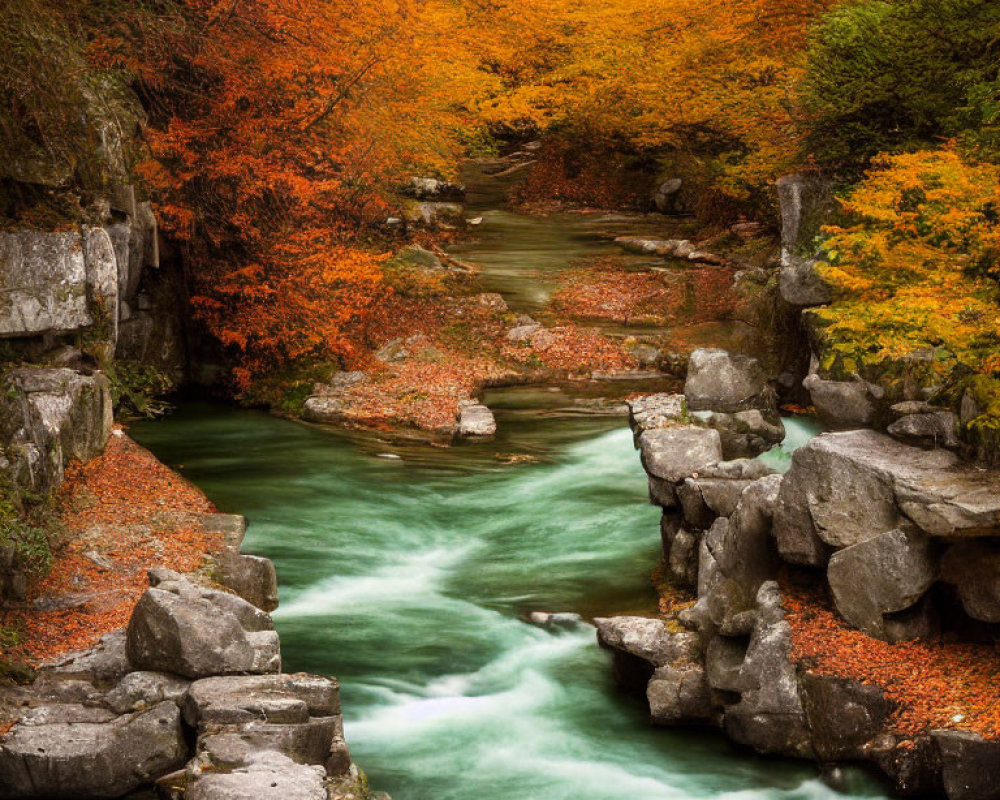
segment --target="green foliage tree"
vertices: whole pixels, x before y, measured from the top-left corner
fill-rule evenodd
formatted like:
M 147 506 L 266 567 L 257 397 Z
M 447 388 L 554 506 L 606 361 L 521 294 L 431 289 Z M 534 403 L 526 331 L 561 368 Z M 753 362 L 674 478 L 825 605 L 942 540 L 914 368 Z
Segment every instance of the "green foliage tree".
M 909 151 L 940 144 L 942 140 L 955 138 L 971 149 L 1000 154 L 1000 81 L 1000 5 L 993 0 L 853 0 L 828 12 L 812 31 L 808 55 L 808 68 L 799 91 L 809 130 L 805 150 L 824 165 L 854 175 L 877 153 Z

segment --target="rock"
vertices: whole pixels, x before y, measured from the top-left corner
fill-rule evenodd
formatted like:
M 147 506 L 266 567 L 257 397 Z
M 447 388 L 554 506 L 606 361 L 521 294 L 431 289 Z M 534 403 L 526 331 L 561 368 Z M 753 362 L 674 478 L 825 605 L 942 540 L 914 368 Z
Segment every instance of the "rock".
M 400 249 L 385 265 L 389 268 L 396 266 L 404 266 L 418 269 L 428 272 L 447 272 L 448 269 L 440 258 L 434 253 L 418 245 L 410 245 Z
M 779 271 L 779 290 L 782 298 L 790 305 L 800 307 L 810 307 L 829 304 L 833 300 L 831 289 L 818 272 L 819 262 L 815 259 L 805 259 L 797 257 L 783 258 Z
M 280 753 L 298 764 L 309 764 L 325 767 L 330 754 L 330 747 L 337 736 L 343 737 L 341 717 L 314 718 L 294 724 L 284 724 L 256 721 L 244 724 L 233 730 L 224 729 L 201 736 L 198 743 L 199 757 L 207 760 L 218 770 L 236 769 L 251 763 L 256 753 L 263 751 L 272 751 Z
M 257 556 L 241 554 L 232 550 L 226 550 L 215 557 L 219 570 L 219 582 L 256 607 L 267 612 L 274 611 L 278 606 L 278 588 L 276 571 L 273 562 L 269 559 Z
M 789 304 L 802 307 L 827 304 L 832 298 L 829 288 L 820 278 L 816 270 L 816 238 L 819 234 L 821 226 L 829 222 L 835 207 L 835 201 L 829 184 L 818 176 L 796 174 L 781 177 L 776 183 L 782 223 L 782 248 L 779 284 L 782 297 Z
M 489 408 L 483 404 L 472 402 L 466 402 L 460 405 L 459 424 L 459 435 L 465 437 L 482 437 L 495 435 L 497 428 L 495 419 Z
M 105 703 L 118 714 L 140 711 L 165 701 L 173 702 L 178 705 L 187 693 L 190 682 L 167 673 L 139 671 L 126 674 L 115 688 L 105 696 Z
M 796 451 L 780 492 L 774 531 L 783 557 L 795 563 L 818 565 L 825 563 L 822 543 L 842 548 L 898 527 L 904 516 L 932 536 L 947 538 L 957 536 L 992 536 L 1000 532 L 1000 494 L 996 490 L 1000 476 L 996 470 L 982 469 L 961 462 L 955 454 L 942 449 L 927 451 L 905 445 L 874 431 L 860 430 L 820 435 Z
M 173 702 L 163 702 L 142 713 L 122 716 L 103 722 L 53 722 L 34 725 L 17 725 L 0 743 L 0 775 L 5 776 L 0 788 L 0 798 L 73 797 L 119 797 L 180 766 L 186 757 L 186 745 L 182 734 L 179 709 Z
M 643 396 L 626 401 L 629 409 L 629 423 L 635 436 L 637 447 L 639 436 L 646 431 L 667 427 L 672 427 L 684 422 L 687 415 L 684 396 L 680 394 L 656 394 Z
M 679 661 L 656 669 L 647 686 L 646 694 L 649 705 L 651 720 L 654 724 L 671 725 L 705 722 L 713 718 L 717 713 L 711 695 L 704 668 L 701 664 L 690 661 Z
M 930 448 L 936 447 L 955 448 L 960 444 L 957 433 L 958 420 L 955 414 L 949 411 L 937 411 L 932 413 L 910 414 L 902 417 L 888 427 L 887 433 L 897 439 L 905 443 Z
M 0 336 L 23 336 L 51 331 L 72 331 L 91 325 L 94 319 L 88 301 L 87 266 L 80 232 L 43 232 L 32 229 L 0 233 L 0 283 L 5 290 L 0 297 Z
M 792 649 L 790 628 L 782 613 L 780 592 L 776 583 L 768 582 L 761 586 L 757 598 L 757 620 L 739 677 L 741 699 L 739 703 L 726 709 L 724 720 L 725 729 L 730 738 L 763 753 L 808 758 L 814 755 L 803 706 L 799 694 L 795 667 L 791 659 Z
M 112 401 L 108 379 L 102 374 L 84 375 L 68 369 L 22 367 L 12 370 L 6 375 L 0 401 L 0 441 L 4 442 L 10 465 L 7 470 L 11 480 L 20 487 L 45 494 L 61 485 L 65 468 L 71 460 L 87 461 L 104 451 L 112 426 Z
M 649 476 L 651 501 L 664 507 L 673 507 L 677 503 L 675 484 L 722 459 L 721 440 L 718 431 L 692 426 L 682 426 L 674 428 L 649 430 L 640 435 L 639 444 L 643 466 Z
M 244 676 L 215 676 L 198 680 L 191 684 L 184 701 L 184 719 L 191 727 L 201 729 L 263 721 L 287 724 L 305 722 L 311 717 L 332 717 L 340 714 L 338 684 L 331 679 L 305 674 L 276 674 Z
M 869 426 L 874 422 L 878 409 L 877 390 L 862 380 L 848 381 L 836 381 L 824 380 L 814 373 L 808 376 L 803 382 L 803 386 L 807 390 L 820 418 L 826 423 L 834 427 L 862 427 Z
M 191 678 L 238 673 L 265 673 L 279 671 L 278 638 L 267 615 L 239 597 L 216 591 L 200 589 L 186 580 L 161 582 L 158 588 L 150 588 L 139 600 L 127 627 L 127 650 L 130 662 L 139 669 L 170 672 Z
M 105 684 L 118 682 L 131 668 L 126 651 L 126 637 L 124 631 L 116 631 L 103 636 L 96 647 L 81 653 L 73 654 L 52 666 L 49 670 L 64 680 L 73 679 L 81 679 L 94 684 Z
M 1000 544 L 995 541 L 972 541 L 960 542 L 951 546 L 942 558 L 942 578 L 954 586 L 966 613 L 972 618 L 990 623 L 1000 623 Z
M 813 439 L 794 452 L 791 466 L 782 483 L 775 512 L 774 533 L 782 557 L 793 563 L 820 566 L 826 563 L 827 546 L 844 547 L 893 529 L 899 525 L 901 518 L 895 503 L 891 472 L 878 465 L 868 463 L 867 455 L 874 448 L 882 448 L 880 439 L 891 440 L 873 433 L 859 431 L 845 434 L 824 434 Z
M 864 685 L 850 679 L 805 673 L 801 679 L 803 702 L 817 757 L 824 761 L 844 761 L 861 758 L 865 745 L 880 734 L 892 707 L 878 686 Z
M 526 324 L 521 324 L 514 327 L 509 330 L 506 337 L 508 341 L 516 344 L 529 343 L 533 336 L 543 327 L 538 323 L 533 322 Z
M 465 217 L 463 205 L 446 202 L 432 202 L 412 201 L 404 204 L 402 215 L 404 220 L 411 225 L 421 225 L 428 228 L 454 229 L 465 227 Z
M 671 575 L 681 586 L 692 589 L 697 589 L 699 566 L 699 557 L 701 538 L 698 534 L 681 528 L 673 538 L 668 555 L 668 565 Z
M 931 550 L 929 540 L 924 534 L 910 530 L 896 529 L 864 540 L 834 553 L 830 559 L 827 575 L 838 612 L 850 624 L 875 637 L 886 638 L 883 614 L 901 611 L 915 604 L 933 583 L 937 575 L 937 566 Z
M 770 535 L 772 518 L 782 480 L 781 476 L 773 475 L 759 479 L 748 485 L 741 494 L 736 508 L 725 524 L 716 524 L 705 538 L 704 546 L 717 571 L 715 578 L 706 586 L 702 601 L 712 621 L 721 630 L 739 631 L 741 627 L 733 623 L 734 618 L 754 609 L 760 587 L 777 576 L 780 563 Z
M 322 424 L 335 424 L 343 422 L 348 418 L 345 413 L 346 403 L 342 398 L 332 396 L 328 397 L 311 396 L 305 402 L 303 408 L 303 418 L 307 421 Z
M 598 618 L 594 620 L 599 644 L 604 648 L 629 654 L 657 667 L 684 660 L 693 662 L 700 656 L 701 646 L 697 635 L 689 633 L 672 633 L 661 619 L 622 616 L 608 618 Z
M 699 349 L 691 353 L 684 393 L 688 408 L 694 411 L 712 411 L 724 413 L 733 413 L 754 409 L 774 409 L 775 399 L 762 368 L 756 359 L 741 355 L 733 356 L 721 349 Z
M 558 628 L 571 629 L 578 627 L 583 620 L 579 614 L 572 612 L 558 612 L 554 613 L 548 612 L 536 611 L 529 614 L 529 621 L 534 625 L 541 627 L 552 629 Z
M 960 731 L 932 731 L 931 736 L 940 753 L 944 789 L 948 800 L 982 800 L 1000 797 L 1000 742 L 986 741 L 977 734 Z
M 670 214 L 677 213 L 678 209 L 678 196 L 683 186 L 683 182 L 680 178 L 666 179 L 658 185 L 654 191 L 652 198 L 653 204 L 657 211 L 664 214 Z
M 747 645 L 745 641 L 724 636 L 714 636 L 707 646 L 705 659 L 707 680 L 712 689 L 730 692 L 738 692 L 742 685 L 740 681 L 740 672 L 747 653 Z
M 732 414 L 719 413 L 711 411 L 694 411 L 691 417 L 720 432 L 724 457 L 731 460 L 755 457 L 767 451 L 784 440 L 785 436 L 784 424 L 776 410 L 761 411 L 757 408 Z
M 252 763 L 228 773 L 208 773 L 198 776 L 185 794 L 186 800 L 327 800 L 324 770 L 317 766 L 295 764 L 289 757 L 272 751 L 254 753 Z
M 466 192 L 465 187 L 460 184 L 430 178 L 412 177 L 402 190 L 404 195 L 420 200 L 453 201 L 461 202 L 465 197 Z

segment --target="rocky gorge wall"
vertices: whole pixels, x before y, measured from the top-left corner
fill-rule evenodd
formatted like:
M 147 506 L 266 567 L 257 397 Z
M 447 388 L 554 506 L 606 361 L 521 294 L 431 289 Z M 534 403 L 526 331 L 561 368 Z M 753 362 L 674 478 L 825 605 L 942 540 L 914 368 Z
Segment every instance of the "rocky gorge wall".
M 671 583 L 694 592 L 694 602 L 675 604 L 662 619 L 622 617 L 597 620 L 599 642 L 614 651 L 619 680 L 645 694 L 654 724 L 703 724 L 721 727 L 732 740 L 762 753 L 830 762 L 859 761 L 877 766 L 899 794 L 981 800 L 1000 797 L 1000 738 L 990 697 L 996 680 L 965 684 L 962 669 L 975 670 L 979 655 L 995 673 L 1000 624 L 1000 472 L 968 463 L 947 449 L 922 449 L 876 431 L 863 429 L 822 434 L 796 451 L 786 475 L 777 474 L 756 459 L 732 458 L 734 429 L 711 427 L 713 418 L 690 407 L 732 409 L 735 399 L 768 412 L 767 383 L 753 361 L 716 350 L 693 354 L 685 395 L 653 395 L 631 401 L 631 423 L 649 480 L 651 501 L 663 509 L 661 527 L 665 570 Z M 930 644 L 888 653 L 898 674 L 920 675 L 934 695 L 934 680 L 963 687 L 965 694 L 943 692 L 923 702 L 855 663 L 874 649 L 900 642 Z M 827 658 L 831 640 L 842 635 L 851 642 Z M 820 617 L 834 621 L 824 629 L 809 621 Z M 950 674 L 940 664 L 957 663 L 961 668 Z M 803 614 L 800 586 L 808 599 Z

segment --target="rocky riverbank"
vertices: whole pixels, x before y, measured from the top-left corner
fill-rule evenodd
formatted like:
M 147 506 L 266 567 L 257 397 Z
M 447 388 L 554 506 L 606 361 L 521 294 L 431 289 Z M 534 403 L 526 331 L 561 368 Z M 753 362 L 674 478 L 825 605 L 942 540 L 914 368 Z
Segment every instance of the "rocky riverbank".
M 277 578 L 271 561 L 238 552 L 247 523 L 242 517 L 216 513 L 204 496 L 116 430 L 103 456 L 70 471 L 63 520 L 71 537 L 45 580 L 31 588 L 26 604 L 9 604 L 3 623 L 22 632 L 17 654 L 34 665 L 30 682 L 0 684 L 0 798 L 86 797 L 261 798 L 267 797 L 350 800 L 373 796 L 352 762 L 344 737 L 336 681 L 325 677 L 282 673 L 279 640 L 268 612 L 277 607 Z M 186 575 L 155 564 L 167 564 L 190 573 Z
M 762 753 L 815 760 L 824 764 L 859 761 L 875 765 L 900 794 L 982 800 L 995 797 L 1000 777 L 1000 731 L 997 727 L 1000 624 L 998 552 L 1000 542 L 1000 473 L 965 461 L 946 449 L 922 449 L 868 429 L 822 434 L 795 452 L 787 474 L 774 474 L 757 461 L 732 459 L 732 429 L 711 427 L 690 406 L 730 413 L 734 398 L 750 406 L 766 405 L 767 384 L 753 361 L 719 352 L 694 355 L 685 393 L 691 396 L 651 396 L 631 402 L 631 422 L 649 479 L 651 501 L 663 508 L 661 528 L 665 566 L 672 583 L 693 591 L 693 603 L 674 604 L 662 620 L 626 617 L 598 620 L 599 642 L 615 652 L 616 671 L 622 683 L 645 692 L 654 724 L 706 724 L 721 727 L 732 740 Z

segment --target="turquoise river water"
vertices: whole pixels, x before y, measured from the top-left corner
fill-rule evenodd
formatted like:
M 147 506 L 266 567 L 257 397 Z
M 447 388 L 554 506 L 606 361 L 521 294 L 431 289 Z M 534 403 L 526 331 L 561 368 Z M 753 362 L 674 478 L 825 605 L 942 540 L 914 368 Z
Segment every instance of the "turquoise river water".
M 818 800 L 840 796 L 819 781 L 812 766 L 739 754 L 715 733 L 651 729 L 641 707 L 614 691 L 608 655 L 596 646 L 593 628 L 583 622 L 565 630 L 543 630 L 524 621 L 530 610 L 575 611 L 585 616 L 653 608 L 649 574 L 658 556 L 658 516 L 646 502 L 646 481 L 623 420 L 571 418 L 521 409 L 523 396 L 506 409 L 502 393 L 493 399 L 501 432 L 496 442 L 439 450 L 417 445 L 391 445 L 369 437 L 317 430 L 255 412 L 187 404 L 165 420 L 134 426 L 134 436 L 200 486 L 223 511 L 245 513 L 251 522 L 245 550 L 272 557 L 279 569 L 281 606 L 275 616 L 287 668 L 336 675 L 341 681 L 347 734 L 354 756 L 375 786 L 401 800 L 583 800 L 719 798 L 730 800 Z M 859 774 L 850 774 L 850 797 L 880 797 L 880 789 Z

